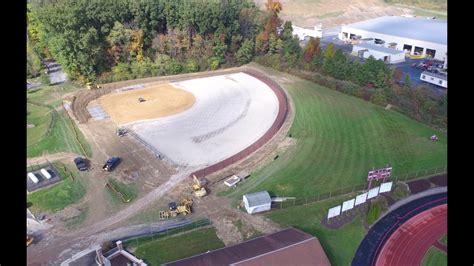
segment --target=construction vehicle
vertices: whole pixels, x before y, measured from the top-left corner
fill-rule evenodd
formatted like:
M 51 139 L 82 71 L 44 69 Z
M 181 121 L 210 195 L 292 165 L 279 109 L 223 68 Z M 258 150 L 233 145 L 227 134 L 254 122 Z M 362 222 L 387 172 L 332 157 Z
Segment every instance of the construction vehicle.
M 202 185 L 200 180 L 193 174 L 193 182 L 192 186 L 194 195 L 199 198 L 203 197 L 208 194 L 207 193 L 206 188 Z
M 92 83 L 93 82 L 90 82 L 86 83 L 86 85 L 87 89 L 91 90 L 100 89 L 101 87 L 97 85 Z
M 35 239 L 31 236 L 28 236 L 27 234 L 26 239 L 26 245 L 27 247 L 31 245 L 34 240 Z
M 159 215 L 160 219 L 167 219 L 171 217 L 175 217 L 181 214 L 182 215 L 186 215 L 192 213 L 192 211 L 191 207 L 193 203 L 193 200 L 189 198 L 184 198 L 178 206 L 175 202 L 168 203 L 168 210 L 162 211 L 159 212 Z
M 116 135 L 120 137 L 121 137 L 125 136 L 128 132 L 127 129 L 123 128 L 118 128 L 116 132 Z

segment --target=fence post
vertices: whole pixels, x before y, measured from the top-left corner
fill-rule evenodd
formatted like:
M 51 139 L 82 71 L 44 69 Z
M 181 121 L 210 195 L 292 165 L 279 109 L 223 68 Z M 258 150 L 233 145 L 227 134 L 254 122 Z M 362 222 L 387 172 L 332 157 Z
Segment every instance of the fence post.
M 280 209 L 282 209 L 282 207 L 283 201 L 280 201 Z
M 306 205 L 308 202 L 308 197 L 306 197 Z
M 332 190 L 331 192 L 330 190 L 328 199 L 332 197 L 331 196 Z
M 320 194 L 318 194 L 317 201 L 315 202 L 318 202 L 320 198 Z

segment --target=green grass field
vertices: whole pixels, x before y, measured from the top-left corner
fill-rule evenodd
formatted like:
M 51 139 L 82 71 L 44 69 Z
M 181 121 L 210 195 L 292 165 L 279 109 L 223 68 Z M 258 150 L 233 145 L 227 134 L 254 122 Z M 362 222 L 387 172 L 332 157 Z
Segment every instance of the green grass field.
M 317 237 L 326 253 L 332 265 L 336 266 L 340 265 L 343 266 L 350 265 L 353 257 L 358 247 L 364 236 L 363 217 L 357 215 L 353 221 L 336 230 L 332 230 L 327 228 L 320 223 L 323 217 L 327 217 L 327 212 L 329 208 L 341 203 L 345 200 L 350 199 L 350 197 L 342 197 L 321 202 L 304 205 L 271 212 L 265 215 L 284 227 L 293 226 Z
M 335 11 L 337 12 L 332 12 L 328 13 L 318 16 L 316 16 L 320 19 L 325 19 L 331 17 L 336 17 L 340 16 L 345 12 L 343 11 Z
M 447 235 L 446 235 L 442 237 L 440 241 L 445 244 L 447 245 L 448 237 Z
M 135 246 L 135 250 L 134 254 L 145 261 L 148 265 L 160 265 L 164 263 L 192 256 L 211 250 L 217 249 L 225 246 L 223 242 L 217 237 L 215 229 L 213 227 L 207 228 L 199 229 L 178 235 L 166 238 L 154 240 L 141 245 Z
M 61 106 L 62 95 L 78 89 L 67 83 L 64 87 L 55 86 L 51 87 L 45 87 L 27 92 L 27 98 L 29 102 L 27 105 L 27 119 L 28 123 L 33 123 L 36 127 L 27 129 L 27 158 L 40 156 L 44 153 L 71 152 L 89 156 L 91 155 L 91 148 L 82 134 L 75 125 L 72 125 L 64 110 L 54 111 L 54 109 Z M 83 152 L 75 138 L 74 131 L 74 127 L 78 133 L 79 139 L 87 154 Z
M 447 254 L 441 251 L 437 248 L 435 247 L 431 247 L 425 255 L 424 260 L 423 258 L 422 266 L 443 266 L 447 265 Z
M 48 130 L 51 124 L 53 117 L 52 111 L 49 108 L 28 103 L 27 106 L 27 123 L 30 124 L 35 125 L 35 127 L 27 129 L 27 135 L 28 145 L 31 146 L 35 145 L 41 141 L 48 133 Z
M 32 203 L 32 210 L 45 210 L 54 212 L 63 209 L 69 205 L 79 201 L 86 193 L 86 185 L 83 179 L 75 168 L 71 165 L 66 165 L 67 169 L 74 175 L 75 181 L 73 182 L 69 176 L 57 165 L 55 166 L 62 178 L 62 180 L 52 186 L 32 193 L 27 196 L 27 201 Z
M 292 82 L 285 82 L 284 86 L 292 97 L 296 110 L 296 117 L 289 132 L 298 143 L 280 154 L 278 158 L 262 168 L 256 171 L 236 188 L 220 194 L 236 199 L 245 193 L 266 190 L 277 196 L 290 196 L 301 197 L 315 195 L 365 182 L 368 170 L 374 167 L 382 167 L 389 163 L 393 168 L 393 176 L 439 167 L 444 167 L 447 163 L 447 135 L 395 112 L 381 107 L 298 78 L 264 69 L 274 75 L 289 77 Z M 439 135 L 439 142 L 431 142 L 428 137 L 434 134 Z

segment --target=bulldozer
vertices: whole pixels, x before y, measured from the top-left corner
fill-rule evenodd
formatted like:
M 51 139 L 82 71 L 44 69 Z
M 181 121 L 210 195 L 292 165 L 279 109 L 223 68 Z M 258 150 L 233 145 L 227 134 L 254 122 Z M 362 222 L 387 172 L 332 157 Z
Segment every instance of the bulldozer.
M 92 90 L 98 89 L 102 88 L 100 86 L 95 84 L 91 82 L 90 82 L 86 83 L 86 85 L 87 89 Z
M 207 191 L 203 185 L 201 183 L 197 177 L 193 174 L 193 182 L 192 186 L 194 195 L 199 198 L 203 197 L 207 195 Z
M 28 236 L 27 234 L 26 241 L 26 245 L 27 247 L 31 245 L 34 240 L 35 239 L 31 236 Z
M 182 200 L 180 204 L 176 206 L 175 204 L 171 203 L 169 205 L 169 209 L 164 211 L 160 211 L 159 214 L 160 219 L 167 219 L 171 217 L 175 217 L 178 215 L 186 215 L 192 213 L 192 211 L 191 207 L 193 203 L 193 200 L 189 198 L 186 198 Z

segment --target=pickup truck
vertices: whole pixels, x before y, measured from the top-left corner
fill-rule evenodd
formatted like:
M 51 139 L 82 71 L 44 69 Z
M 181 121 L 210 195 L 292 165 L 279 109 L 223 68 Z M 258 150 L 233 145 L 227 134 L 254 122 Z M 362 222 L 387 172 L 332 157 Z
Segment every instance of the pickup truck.
M 79 171 L 86 171 L 88 169 L 87 164 L 84 158 L 80 157 L 78 157 L 74 159 L 74 162 L 76 166 Z
M 107 161 L 102 168 L 105 171 L 111 171 L 119 164 L 121 159 L 118 157 L 113 157 L 107 160 Z

